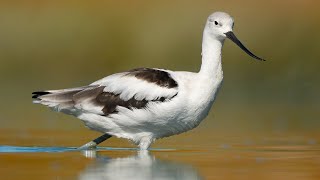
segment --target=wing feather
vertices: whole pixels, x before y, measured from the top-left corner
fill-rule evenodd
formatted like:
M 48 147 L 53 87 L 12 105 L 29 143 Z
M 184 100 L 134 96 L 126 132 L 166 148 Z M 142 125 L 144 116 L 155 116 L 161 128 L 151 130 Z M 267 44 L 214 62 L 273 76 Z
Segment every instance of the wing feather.
M 138 108 L 136 109 L 144 108 L 150 102 L 163 102 L 167 100 L 170 100 L 178 94 L 178 85 L 175 80 L 171 77 L 170 73 L 164 70 L 145 68 L 141 68 L 139 69 L 135 69 L 130 71 L 111 75 L 97 81 L 87 86 L 76 88 L 57 90 L 44 91 L 34 92 L 35 102 L 49 106 L 60 111 L 71 113 L 88 112 L 101 115 L 108 115 L 117 112 L 117 107 L 123 107 L 129 109 Z
M 108 76 L 91 84 L 92 85 L 105 86 L 104 92 L 109 92 L 120 95 L 120 98 L 126 101 L 134 97 L 137 100 L 141 100 L 146 99 L 144 100 L 150 101 L 155 100 L 162 97 L 170 99 L 175 96 L 178 92 L 178 86 L 172 87 L 168 87 L 159 85 L 159 84 L 135 77 L 136 71 L 130 71 L 128 72 L 120 73 Z M 151 74 L 160 71 L 166 74 L 170 74 L 164 70 L 150 69 L 148 72 Z M 169 82 L 173 80 L 171 76 L 167 76 Z

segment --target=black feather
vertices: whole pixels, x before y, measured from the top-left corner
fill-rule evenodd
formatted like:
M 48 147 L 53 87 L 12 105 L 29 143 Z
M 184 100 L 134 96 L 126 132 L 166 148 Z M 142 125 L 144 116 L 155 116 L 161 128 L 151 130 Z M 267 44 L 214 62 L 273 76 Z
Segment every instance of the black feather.
M 33 96 L 31 97 L 35 99 L 43 95 L 52 94 L 50 92 L 42 91 L 35 91 L 37 92 L 32 92 Z

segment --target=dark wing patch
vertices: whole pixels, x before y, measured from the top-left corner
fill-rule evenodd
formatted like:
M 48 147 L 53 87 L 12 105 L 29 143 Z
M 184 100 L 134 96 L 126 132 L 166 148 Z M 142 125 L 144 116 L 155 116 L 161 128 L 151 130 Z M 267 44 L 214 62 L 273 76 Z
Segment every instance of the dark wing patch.
M 136 69 L 135 69 L 128 71 L 127 75 L 130 76 L 134 76 L 139 79 L 141 79 L 147 81 L 151 83 L 154 83 L 162 87 L 173 88 L 177 87 L 178 85 L 176 81 L 172 78 L 168 72 L 163 71 L 155 69 L 149 68 L 138 68 Z
M 92 88 L 85 90 L 75 94 L 73 97 L 75 104 L 81 104 L 82 102 L 86 103 L 91 102 L 93 105 L 103 107 L 102 110 L 104 116 L 108 116 L 110 114 L 117 113 L 117 109 L 116 111 L 117 106 L 121 106 L 130 109 L 136 108 L 137 109 L 141 109 L 146 107 L 149 102 L 164 102 L 164 101 L 172 99 L 174 96 L 172 98 L 168 99 L 164 97 L 160 97 L 151 101 L 146 100 L 144 99 L 140 100 L 136 100 L 133 96 L 131 99 L 125 101 L 125 100 L 121 99 L 119 94 L 115 94 L 110 92 L 105 92 L 102 90 L 106 87 L 104 86 L 99 86 L 101 87 Z
M 102 110 L 105 115 L 107 115 L 118 112 L 116 110 L 117 105 L 118 106 L 121 106 L 130 109 L 135 108 L 139 109 L 143 108 L 147 105 L 148 101 L 144 99 L 142 100 L 137 100 L 133 97 L 130 99 L 126 101 L 122 100 L 118 95 L 108 92 L 103 92 L 96 97 L 96 101 L 100 104 L 104 104 L 104 108 Z

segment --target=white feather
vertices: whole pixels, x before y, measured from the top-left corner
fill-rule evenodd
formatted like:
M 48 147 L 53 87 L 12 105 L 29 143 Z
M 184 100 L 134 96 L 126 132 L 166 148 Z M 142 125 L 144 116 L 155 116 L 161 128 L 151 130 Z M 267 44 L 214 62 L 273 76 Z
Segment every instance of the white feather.
M 150 101 L 150 100 L 154 100 L 160 97 L 168 98 L 169 99 L 176 95 L 178 91 L 178 88 L 169 88 L 160 86 L 154 83 L 151 83 L 147 81 L 140 79 L 137 78 L 133 76 L 127 76 L 126 77 L 127 73 L 117 73 L 106 77 L 91 84 L 92 85 L 106 86 L 105 87 L 104 92 L 109 92 L 120 95 L 120 98 L 126 101 L 134 97 L 137 100 L 142 100 L 144 99 Z

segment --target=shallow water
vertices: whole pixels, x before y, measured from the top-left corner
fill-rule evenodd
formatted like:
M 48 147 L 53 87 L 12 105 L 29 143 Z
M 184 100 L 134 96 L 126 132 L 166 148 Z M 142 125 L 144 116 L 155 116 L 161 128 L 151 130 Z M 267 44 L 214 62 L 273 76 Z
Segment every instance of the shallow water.
M 5 129 L 0 137 L 1 142 L 0 151 L 0 169 L 1 179 L 137 179 L 141 180 L 146 179 L 320 179 L 320 152 L 319 137 L 315 134 L 268 134 L 234 135 L 212 134 L 212 132 L 203 130 L 184 134 L 158 141 L 149 152 L 140 151 L 130 144 L 123 140 L 114 138 L 104 144 L 96 150 L 82 151 L 76 150 L 77 144 L 81 145 L 97 135 L 89 131 L 82 132 L 54 131 L 30 131 L 18 132 Z

